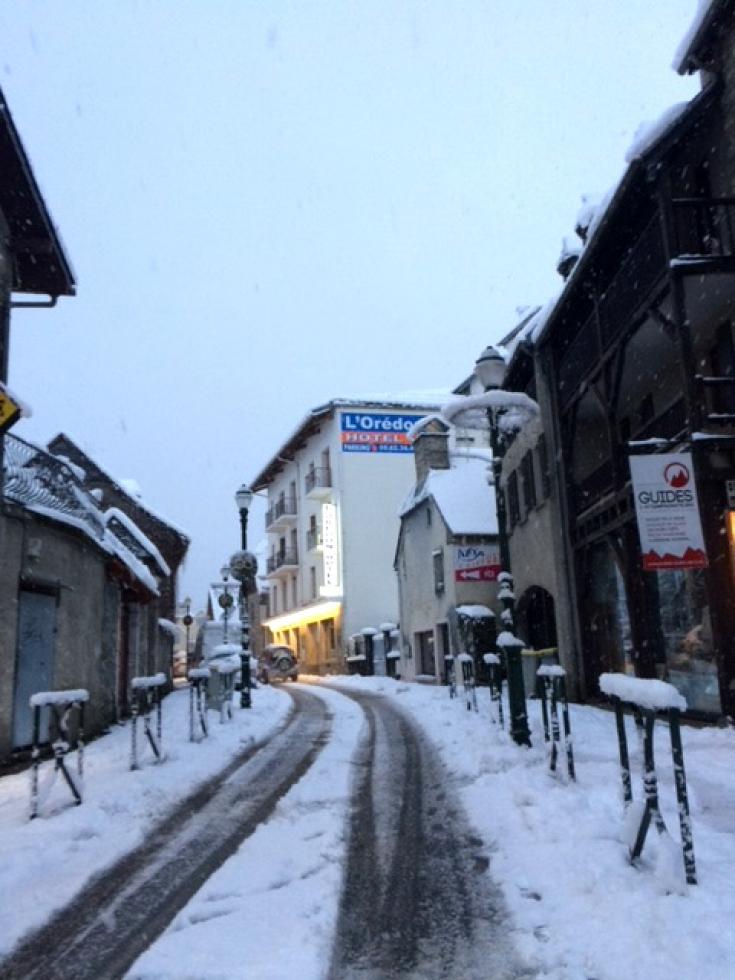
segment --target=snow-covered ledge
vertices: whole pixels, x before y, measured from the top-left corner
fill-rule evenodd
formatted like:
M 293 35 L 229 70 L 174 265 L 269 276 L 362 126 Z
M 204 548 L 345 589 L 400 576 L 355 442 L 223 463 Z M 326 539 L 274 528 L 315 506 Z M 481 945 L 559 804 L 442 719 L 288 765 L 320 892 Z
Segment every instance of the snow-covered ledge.
M 608 696 L 613 696 L 644 709 L 664 711 L 673 708 L 684 711 L 687 707 L 687 701 L 672 684 L 655 679 L 642 679 L 625 674 L 613 673 L 603 673 L 599 679 L 599 686 L 601 691 Z

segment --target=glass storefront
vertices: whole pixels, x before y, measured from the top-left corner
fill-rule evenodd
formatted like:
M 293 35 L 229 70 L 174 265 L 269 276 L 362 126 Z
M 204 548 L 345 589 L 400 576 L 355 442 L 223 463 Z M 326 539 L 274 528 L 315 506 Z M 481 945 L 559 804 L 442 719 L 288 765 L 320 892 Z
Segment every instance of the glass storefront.
M 657 584 L 659 612 L 665 659 L 658 667 L 659 676 L 674 685 L 686 699 L 689 710 L 718 714 L 721 710 L 717 672 L 712 639 L 712 631 L 704 571 L 698 569 L 654 572 Z
M 587 557 L 587 582 L 585 592 L 586 625 L 593 656 L 598 674 L 607 671 L 633 673 L 633 650 L 630 622 L 623 578 L 612 547 L 605 541 L 590 547 Z

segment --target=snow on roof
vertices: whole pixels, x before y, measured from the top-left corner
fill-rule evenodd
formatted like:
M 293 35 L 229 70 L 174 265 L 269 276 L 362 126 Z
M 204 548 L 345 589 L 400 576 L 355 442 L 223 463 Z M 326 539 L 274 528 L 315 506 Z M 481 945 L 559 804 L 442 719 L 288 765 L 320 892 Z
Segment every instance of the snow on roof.
M 687 110 L 690 104 L 689 102 L 680 102 L 670 106 L 660 114 L 656 121 L 644 121 L 637 127 L 633 141 L 625 153 L 625 161 L 629 163 L 643 156 L 676 122 Z
M 472 535 L 493 536 L 498 534 L 495 492 L 488 482 L 488 452 L 480 453 L 474 450 L 458 451 L 450 454 L 451 468 L 447 470 L 430 470 L 425 480 L 412 491 L 404 502 L 400 512 L 401 517 L 406 516 L 420 504 L 431 498 L 441 514 L 451 533 L 455 535 Z
M 156 546 L 132 520 L 127 514 L 117 508 L 113 507 L 107 509 L 102 517 L 106 526 L 116 522 L 134 539 L 143 551 L 155 561 L 163 575 L 167 576 L 171 574 L 170 569 Z
M 465 604 L 456 607 L 456 612 L 467 617 L 480 619 L 489 618 L 495 619 L 495 615 L 487 606 L 480 604 Z
M 63 438 L 73 445 L 91 464 L 125 496 L 129 498 L 133 503 L 159 522 L 165 525 L 189 543 L 190 536 L 182 529 L 163 516 L 142 500 L 140 485 L 132 477 L 121 480 L 114 477 L 100 465 L 98 461 L 92 458 L 67 435 L 62 432 L 49 442 L 49 446 L 59 438 Z M 50 449 L 46 449 L 58 458 L 66 458 L 57 455 Z M 137 488 L 138 497 L 132 491 Z
M 637 129 L 636 136 L 626 154 L 627 167 L 619 180 L 609 188 L 595 209 L 587 230 L 587 235 L 580 259 L 563 285 L 555 301 L 550 305 L 543 318 L 543 322 L 537 325 L 532 332 L 532 340 L 537 343 L 545 332 L 545 328 L 565 296 L 570 294 L 579 276 L 586 265 L 585 258 L 592 250 L 591 245 L 597 238 L 617 200 L 621 199 L 635 169 L 643 157 L 647 156 L 687 115 L 696 118 L 697 111 L 709 105 L 715 86 L 711 85 L 703 89 L 688 102 L 675 105 L 666 110 L 655 122 L 645 124 Z
M 680 74 L 684 74 L 689 68 L 689 59 L 694 53 L 692 49 L 705 33 L 710 21 L 714 16 L 720 0 L 698 0 L 698 8 L 690 25 L 677 47 L 671 67 Z

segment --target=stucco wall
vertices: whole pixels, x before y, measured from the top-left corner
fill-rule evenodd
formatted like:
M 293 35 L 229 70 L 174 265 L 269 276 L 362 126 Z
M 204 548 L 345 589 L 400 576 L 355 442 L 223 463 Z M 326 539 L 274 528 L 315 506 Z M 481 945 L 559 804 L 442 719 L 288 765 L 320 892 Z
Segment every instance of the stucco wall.
M 75 532 L 61 525 L 21 516 L 0 517 L 0 538 L 3 558 L 0 575 L 0 755 L 5 755 L 11 750 L 12 706 L 17 648 L 16 632 L 20 583 L 57 594 L 56 627 L 52 682 L 53 689 L 86 688 L 91 693 L 87 715 L 88 731 L 97 731 L 114 719 L 115 661 L 115 634 L 117 621 L 105 574 L 105 556 Z

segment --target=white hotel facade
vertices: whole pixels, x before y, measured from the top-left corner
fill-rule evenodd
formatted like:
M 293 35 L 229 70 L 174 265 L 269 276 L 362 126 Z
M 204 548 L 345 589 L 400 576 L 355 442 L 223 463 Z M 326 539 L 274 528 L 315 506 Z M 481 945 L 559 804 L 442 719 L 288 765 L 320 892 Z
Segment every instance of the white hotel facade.
M 303 670 L 316 673 L 344 670 L 350 637 L 388 622 L 398 623 L 398 597 L 393 561 L 399 526 L 399 509 L 415 479 L 413 450 L 406 432 L 422 417 L 436 410 L 447 395 L 425 391 L 412 398 L 351 400 L 337 398 L 312 410 L 251 483 L 255 491 L 268 490 L 266 529 L 268 540 L 267 574 L 269 597 L 265 642 L 284 643 L 298 651 Z

